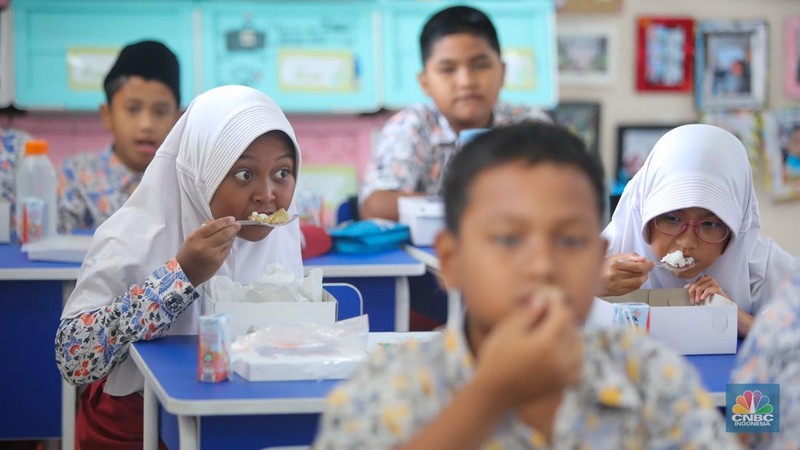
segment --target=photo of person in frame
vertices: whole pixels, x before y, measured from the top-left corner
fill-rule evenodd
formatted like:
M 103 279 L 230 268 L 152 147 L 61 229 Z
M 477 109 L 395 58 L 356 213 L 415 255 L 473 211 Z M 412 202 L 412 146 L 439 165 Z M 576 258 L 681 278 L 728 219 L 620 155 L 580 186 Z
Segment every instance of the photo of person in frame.
M 707 47 L 709 65 L 707 70 L 711 72 L 711 95 L 718 97 L 748 96 L 752 93 L 751 86 L 751 61 L 750 36 L 746 33 L 720 33 L 709 36 Z

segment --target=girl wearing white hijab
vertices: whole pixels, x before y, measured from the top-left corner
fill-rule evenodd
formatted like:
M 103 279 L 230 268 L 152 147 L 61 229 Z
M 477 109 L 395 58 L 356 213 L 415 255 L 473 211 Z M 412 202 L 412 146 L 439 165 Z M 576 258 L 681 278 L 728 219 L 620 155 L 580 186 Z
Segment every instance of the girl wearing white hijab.
M 141 395 L 144 380 L 128 357 L 130 343 L 167 334 L 196 334 L 197 317 L 202 313 L 202 283 L 214 275 L 226 275 L 243 284 L 256 280 L 268 264 L 278 262 L 297 276 L 302 276 L 299 226 L 296 222 L 280 228 L 242 227 L 232 221 L 246 218 L 253 211 L 269 214 L 283 207 L 293 212 L 291 204 L 301 157 L 293 129 L 279 107 L 263 93 L 244 86 L 226 86 L 211 90 L 197 97 L 175 125 L 149 165 L 138 188 L 122 208 L 99 227 L 82 266 L 76 287 L 65 306 L 56 338 L 56 362 L 66 380 L 75 385 L 94 383 L 82 393 L 78 417 L 78 440 L 94 448 L 141 448 L 142 435 Z
M 602 233 L 609 242 L 600 295 L 620 295 L 639 288 L 688 288 L 690 299 L 697 304 L 718 292 L 739 305 L 738 323 L 740 336 L 747 335 L 753 317 L 773 294 L 773 288 L 789 275 L 796 264 L 795 258 L 783 250 L 771 239 L 761 236 L 758 204 L 753 185 L 751 168 L 744 146 L 734 135 L 720 128 L 708 125 L 694 124 L 677 127 L 665 134 L 656 144 L 641 169 L 626 186 L 610 223 Z M 682 273 L 654 267 L 654 262 L 677 250 L 681 250 L 684 256 L 694 258 L 695 265 Z

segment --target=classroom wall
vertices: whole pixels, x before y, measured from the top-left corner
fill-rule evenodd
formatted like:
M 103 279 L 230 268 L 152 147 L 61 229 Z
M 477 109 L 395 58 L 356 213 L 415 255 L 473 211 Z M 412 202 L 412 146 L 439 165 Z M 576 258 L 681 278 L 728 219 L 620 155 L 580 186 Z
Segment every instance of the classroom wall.
M 769 24 L 768 108 L 800 106 L 800 101 L 786 99 L 783 95 L 783 53 L 784 17 L 800 15 L 800 0 L 623 0 L 622 10 L 617 14 L 603 14 L 583 15 L 560 13 L 557 18 L 558 23 L 588 23 L 601 21 L 615 25 L 618 39 L 616 82 L 613 86 L 593 87 L 560 86 L 560 99 L 565 100 L 589 100 L 602 102 L 601 153 L 607 173 L 613 173 L 616 157 L 616 128 L 617 124 L 658 123 L 670 124 L 698 120 L 698 115 L 694 108 L 692 93 L 643 93 L 635 91 L 636 37 L 636 16 L 681 16 L 702 19 L 764 18 Z M 800 223 L 800 202 L 774 203 L 769 197 L 760 174 L 755 174 L 761 211 L 763 233 L 773 238 L 785 249 L 795 255 L 800 256 L 800 239 L 797 234 L 797 228 Z

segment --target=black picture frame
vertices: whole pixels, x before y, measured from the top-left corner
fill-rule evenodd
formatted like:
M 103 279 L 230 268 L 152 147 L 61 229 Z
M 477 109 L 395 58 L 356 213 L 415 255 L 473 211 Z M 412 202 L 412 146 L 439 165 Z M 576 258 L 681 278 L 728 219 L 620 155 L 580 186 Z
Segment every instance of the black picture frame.
M 618 125 L 617 130 L 616 142 L 617 146 L 615 172 L 615 184 L 611 194 L 621 194 L 624 187 L 641 167 L 657 141 L 667 132 L 684 123 L 675 123 L 673 124 L 640 124 Z
M 588 151 L 592 154 L 599 157 L 599 145 L 601 137 L 601 105 L 599 102 L 587 101 L 563 101 L 549 112 L 555 124 L 565 127 L 582 139 L 586 145 Z

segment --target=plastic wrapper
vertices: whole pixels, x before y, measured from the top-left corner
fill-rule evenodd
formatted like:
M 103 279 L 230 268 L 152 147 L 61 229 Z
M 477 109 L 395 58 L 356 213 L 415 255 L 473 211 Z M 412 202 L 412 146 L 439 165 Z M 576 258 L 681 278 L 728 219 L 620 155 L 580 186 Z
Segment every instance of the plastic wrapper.
M 271 325 L 235 340 L 232 345 L 233 367 L 235 372 L 245 379 L 252 381 L 339 379 L 347 377 L 366 359 L 369 328 L 367 315 L 363 315 L 329 325 L 313 323 L 288 323 Z

